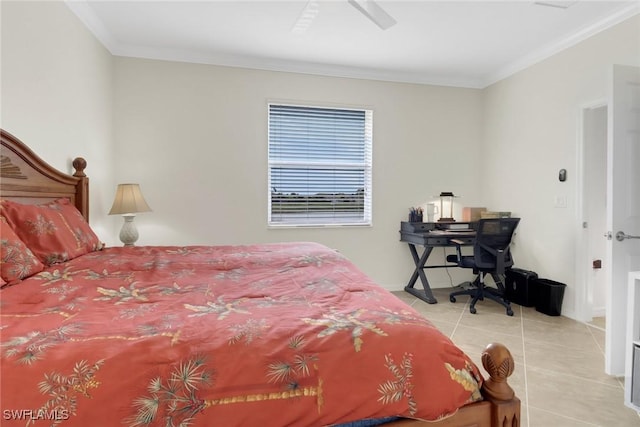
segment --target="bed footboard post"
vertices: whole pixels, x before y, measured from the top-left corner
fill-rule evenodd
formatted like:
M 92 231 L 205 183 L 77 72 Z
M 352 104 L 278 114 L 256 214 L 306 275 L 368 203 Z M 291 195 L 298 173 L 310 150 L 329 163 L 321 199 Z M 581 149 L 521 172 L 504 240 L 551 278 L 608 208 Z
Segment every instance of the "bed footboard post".
M 485 399 L 491 402 L 492 419 L 491 423 L 492 427 L 520 427 L 520 401 L 515 395 L 514 391 L 507 382 L 507 378 L 513 373 L 515 366 L 514 360 L 508 349 L 504 345 L 497 343 L 492 343 L 487 346 L 482 354 L 482 363 L 490 378 L 485 381 L 482 388 Z

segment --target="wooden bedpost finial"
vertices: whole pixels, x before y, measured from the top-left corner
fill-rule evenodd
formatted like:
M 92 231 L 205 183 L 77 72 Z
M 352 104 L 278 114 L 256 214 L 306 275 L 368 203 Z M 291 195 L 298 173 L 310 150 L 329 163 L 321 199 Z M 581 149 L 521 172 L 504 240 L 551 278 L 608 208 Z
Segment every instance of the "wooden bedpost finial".
M 514 360 L 510 352 L 503 344 L 497 343 L 491 343 L 484 350 L 481 358 L 483 366 L 490 376 L 485 382 L 483 388 L 493 399 L 504 401 L 513 399 L 515 394 L 513 390 L 507 382 L 507 378 L 513 373 L 515 366 Z
M 86 160 L 82 157 L 78 157 L 74 159 L 72 164 L 75 170 L 73 176 L 78 177 L 85 177 L 84 169 L 86 168 L 87 164 Z

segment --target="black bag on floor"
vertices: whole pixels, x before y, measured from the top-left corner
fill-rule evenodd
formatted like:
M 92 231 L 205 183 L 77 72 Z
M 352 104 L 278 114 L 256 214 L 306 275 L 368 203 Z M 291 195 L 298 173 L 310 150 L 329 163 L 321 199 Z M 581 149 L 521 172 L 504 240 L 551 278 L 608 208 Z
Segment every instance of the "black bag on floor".
M 538 278 L 537 273 L 519 268 L 513 268 L 506 270 L 505 287 L 505 298 L 511 302 L 520 305 L 528 307 L 534 306 L 536 302 L 535 287 L 533 280 Z

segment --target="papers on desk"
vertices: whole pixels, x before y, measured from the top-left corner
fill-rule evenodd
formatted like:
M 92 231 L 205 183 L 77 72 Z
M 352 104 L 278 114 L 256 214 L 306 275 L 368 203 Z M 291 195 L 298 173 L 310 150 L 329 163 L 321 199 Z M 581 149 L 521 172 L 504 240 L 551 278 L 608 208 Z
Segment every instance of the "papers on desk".
M 475 230 L 469 228 L 467 229 L 459 229 L 437 230 L 432 230 L 428 232 L 428 234 L 435 235 L 440 235 L 461 234 L 475 234 Z

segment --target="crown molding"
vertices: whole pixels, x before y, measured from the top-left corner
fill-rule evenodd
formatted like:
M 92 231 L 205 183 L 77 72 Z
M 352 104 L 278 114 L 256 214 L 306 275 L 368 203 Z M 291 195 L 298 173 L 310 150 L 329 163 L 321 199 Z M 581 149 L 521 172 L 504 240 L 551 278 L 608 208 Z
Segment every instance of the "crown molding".
M 90 7 L 86 1 L 68 0 L 64 0 L 65 4 L 103 45 L 107 50 L 113 54 L 113 50 L 116 48 L 117 42 L 109 30 L 105 26 L 101 19 L 95 14 L 94 10 Z
M 155 48 L 123 44 L 116 40 L 93 10 L 85 1 L 65 0 L 67 6 L 105 47 L 114 56 L 151 59 L 192 63 L 281 72 L 288 72 L 335 77 L 363 79 L 395 82 L 482 89 L 508 77 L 556 54 L 639 13 L 640 13 L 640 2 L 634 2 L 616 13 L 540 50 L 531 53 L 507 65 L 496 72 L 485 76 L 451 75 L 437 75 L 424 72 L 408 72 L 386 69 L 371 69 L 329 64 L 284 60 L 272 58 L 217 54 L 179 49 Z
M 481 87 L 486 87 L 496 83 L 512 75 L 546 59 L 583 41 L 622 22 L 640 13 L 640 2 L 636 2 L 601 20 L 576 32 L 557 42 L 524 56 L 518 60 L 511 63 L 499 70 L 495 73 L 491 74 L 481 81 Z
M 146 46 L 120 45 L 109 50 L 115 56 L 190 63 L 277 72 L 285 72 L 332 77 L 374 80 L 401 83 L 408 83 L 481 89 L 481 81 L 464 76 L 444 75 L 431 75 L 423 73 L 407 72 L 395 70 L 351 67 L 333 64 L 283 60 L 274 58 L 233 55 L 213 54 L 205 52 L 187 51 L 180 49 L 150 48 Z

